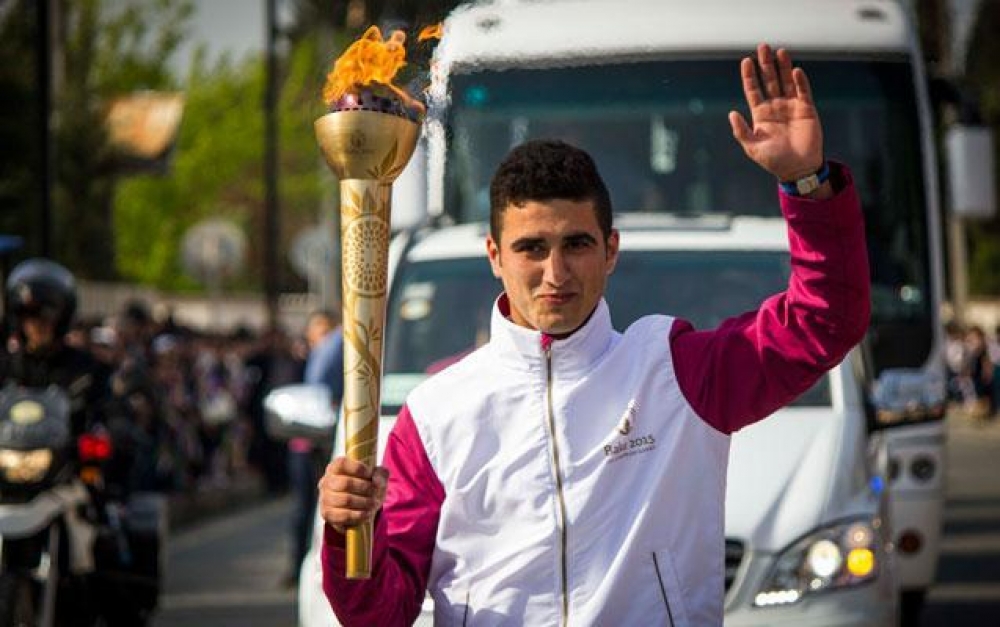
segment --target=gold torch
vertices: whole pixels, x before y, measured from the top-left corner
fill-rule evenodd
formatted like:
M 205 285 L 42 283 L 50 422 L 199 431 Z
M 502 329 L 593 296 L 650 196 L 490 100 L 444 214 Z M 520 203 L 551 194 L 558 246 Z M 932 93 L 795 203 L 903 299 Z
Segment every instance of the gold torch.
M 371 470 L 376 464 L 389 247 L 391 186 L 410 159 L 415 148 L 424 111 L 422 106 L 390 83 L 397 70 L 405 63 L 404 34 L 398 30 L 385 42 L 377 28 L 373 26 L 337 60 L 323 93 L 330 112 L 315 121 L 315 133 L 325 160 L 340 182 L 342 299 L 344 348 L 344 395 L 342 404 L 347 457 L 365 463 Z M 346 578 L 370 578 L 373 523 L 369 522 L 346 531 Z

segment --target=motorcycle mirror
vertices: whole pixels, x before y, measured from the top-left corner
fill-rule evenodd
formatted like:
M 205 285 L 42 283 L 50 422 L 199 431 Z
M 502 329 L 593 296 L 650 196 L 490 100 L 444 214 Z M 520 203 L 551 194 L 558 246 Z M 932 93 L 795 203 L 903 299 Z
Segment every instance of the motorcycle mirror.
M 327 446 L 332 440 L 338 417 L 337 409 L 332 400 L 329 388 L 321 384 L 294 384 L 274 389 L 266 396 L 263 403 L 267 418 L 266 425 L 269 433 L 275 438 L 284 439 L 303 437 Z

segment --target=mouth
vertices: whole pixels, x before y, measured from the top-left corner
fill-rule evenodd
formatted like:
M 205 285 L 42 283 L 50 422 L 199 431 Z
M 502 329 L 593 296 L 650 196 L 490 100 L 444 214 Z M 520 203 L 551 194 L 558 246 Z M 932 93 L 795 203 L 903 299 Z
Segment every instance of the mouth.
M 565 305 L 572 301 L 576 297 L 576 293 L 550 293 L 546 294 L 540 294 L 537 298 L 543 303 L 550 306 L 560 306 Z

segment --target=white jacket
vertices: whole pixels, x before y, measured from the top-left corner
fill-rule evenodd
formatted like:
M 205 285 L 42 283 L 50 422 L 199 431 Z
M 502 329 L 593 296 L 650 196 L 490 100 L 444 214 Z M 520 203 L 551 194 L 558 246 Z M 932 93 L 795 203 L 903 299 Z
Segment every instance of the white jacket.
M 442 484 L 450 487 L 442 507 L 428 586 L 435 601 L 436 625 L 510 625 L 510 617 L 526 617 L 531 624 L 564 625 L 564 612 L 578 625 L 721 625 L 724 564 L 723 509 L 729 438 L 696 416 L 676 384 L 668 341 L 671 318 L 655 316 L 638 321 L 623 335 L 613 331 L 608 310 L 603 301 L 586 325 L 567 339 L 553 341 L 546 351 L 539 333 L 515 325 L 494 310 L 490 344 L 416 389 L 407 402 L 429 459 Z

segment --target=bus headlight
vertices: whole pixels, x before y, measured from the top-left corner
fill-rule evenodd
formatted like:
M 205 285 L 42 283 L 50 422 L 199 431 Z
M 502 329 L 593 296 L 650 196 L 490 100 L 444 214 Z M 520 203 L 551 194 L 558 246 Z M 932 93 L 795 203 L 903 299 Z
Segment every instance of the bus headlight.
M 873 579 L 878 575 L 877 550 L 877 529 L 880 523 L 877 519 L 873 521 L 863 520 L 850 521 L 822 529 L 798 541 L 780 553 L 772 570 L 754 600 L 754 606 L 764 607 L 796 603 L 804 596 L 812 593 L 860 585 Z
M 12 449 L 0 449 L 0 472 L 9 483 L 29 483 L 41 480 L 48 471 L 52 463 L 53 455 L 51 449 L 38 449 L 23 451 Z

